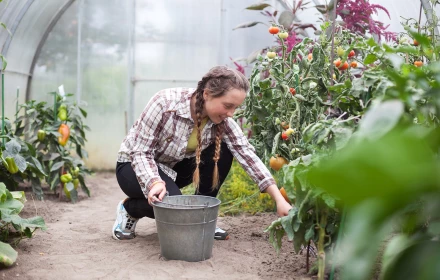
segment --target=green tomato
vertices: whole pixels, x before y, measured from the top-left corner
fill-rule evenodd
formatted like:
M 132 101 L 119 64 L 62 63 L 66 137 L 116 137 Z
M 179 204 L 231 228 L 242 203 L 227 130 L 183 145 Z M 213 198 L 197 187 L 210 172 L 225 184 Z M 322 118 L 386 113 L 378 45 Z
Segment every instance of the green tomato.
M 280 32 L 279 34 L 278 32 L 278 37 L 281 39 L 286 39 L 288 37 L 288 33 L 286 32 Z
M 345 51 L 342 47 L 338 47 L 337 50 L 337 55 L 341 57 L 345 54 Z
M 276 53 L 274 52 L 267 52 L 267 57 L 270 59 L 272 59 L 276 57 Z

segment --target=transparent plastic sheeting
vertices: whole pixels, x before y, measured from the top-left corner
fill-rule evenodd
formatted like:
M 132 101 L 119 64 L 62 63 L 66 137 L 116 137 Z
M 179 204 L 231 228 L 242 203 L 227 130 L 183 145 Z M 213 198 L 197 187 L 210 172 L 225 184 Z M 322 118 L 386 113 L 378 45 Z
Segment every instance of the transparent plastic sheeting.
M 2 29 L 0 33 L 1 53 L 6 57 L 8 64 L 5 73 L 5 115 L 11 119 L 15 114 L 17 98 L 17 88 L 19 91 L 19 102 L 24 103 L 29 76 L 33 73 L 30 73 L 30 68 L 38 46 L 53 17 L 66 1 L 54 0 L 5 0 L 0 3 L 0 21 L 4 22 L 14 37 L 11 37 L 8 32 Z
M 30 86 L 29 99 L 52 102 L 48 92 L 54 91 L 63 83 L 66 92 L 77 93 L 76 97 L 87 104 L 88 115 L 86 122 L 92 129 L 87 135 L 86 149 L 89 153 L 88 166 L 95 169 L 114 169 L 119 146 L 131 125 L 137 118 L 154 93 L 165 88 L 182 86 L 195 87 L 203 74 L 216 65 L 227 65 L 235 67 L 230 59 L 245 58 L 255 51 L 275 44 L 275 38 L 267 32 L 267 26 L 262 23 L 250 28 L 231 30 L 241 23 L 256 21 L 267 23 L 268 19 L 256 11 L 245 10 L 247 6 L 259 2 L 254 0 L 235 1 L 231 0 L 169 0 L 165 1 L 149 0 L 5 0 L 0 3 L 0 18 L 13 32 L 12 40 L 5 31 L 0 31 L 0 46 L 5 52 L 8 63 L 5 80 L 6 97 L 5 112 L 9 118 L 14 118 L 17 87 L 20 88 L 20 103 L 24 102 L 26 89 Z M 391 15 L 391 21 L 382 10 L 374 17 L 390 25 L 390 31 L 403 31 L 400 25 L 400 16 L 418 18 L 420 2 L 416 0 L 369 0 L 387 8 Z M 319 14 L 316 9 L 306 9 L 297 13 L 297 17 L 304 23 L 314 23 L 319 25 Z M 265 1 L 282 10 L 280 0 Z M 313 38 L 313 29 L 307 28 L 306 33 Z M 32 60 L 36 66 L 31 74 Z M 53 30 L 49 28 L 51 23 L 55 24 Z M 427 21 L 423 13 L 421 21 Z M 42 47 L 37 49 L 41 41 Z M 249 74 L 252 68 L 247 68 Z

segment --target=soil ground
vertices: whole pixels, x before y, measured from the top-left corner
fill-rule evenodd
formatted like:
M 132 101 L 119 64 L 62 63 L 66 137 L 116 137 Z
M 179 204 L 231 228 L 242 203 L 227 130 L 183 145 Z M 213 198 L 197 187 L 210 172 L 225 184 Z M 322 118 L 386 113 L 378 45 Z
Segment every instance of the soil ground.
M 139 221 L 136 229 L 137 237 L 129 241 L 117 241 L 111 238 L 111 228 L 114 222 L 117 203 L 125 197 L 118 185 L 114 173 L 96 173 L 86 181 L 93 195 L 89 199 L 81 190 L 79 200 L 76 204 L 68 203 L 65 198 L 61 201 L 53 193 L 45 193 L 45 201 L 34 201 L 30 191 L 26 191 L 27 201 L 21 216 L 28 217 L 39 215 L 43 217 L 48 227 L 48 231 L 37 231 L 32 239 L 23 239 L 16 249 L 19 255 L 16 263 L 11 268 L 5 268 L 0 271 L 0 279 L 172 279 L 250 279 L 311 279 L 306 273 L 305 255 L 296 255 L 293 251 L 293 244 L 283 239 L 283 247 L 278 256 L 268 241 L 268 235 L 262 231 L 277 217 L 275 213 L 265 213 L 252 216 L 248 215 L 219 217 L 217 225 L 230 232 L 231 238 L 226 241 L 214 241 L 213 257 L 205 261 L 192 263 L 192 262 L 165 260 L 160 256 L 160 246 L 156 229 L 155 220 L 144 218 Z

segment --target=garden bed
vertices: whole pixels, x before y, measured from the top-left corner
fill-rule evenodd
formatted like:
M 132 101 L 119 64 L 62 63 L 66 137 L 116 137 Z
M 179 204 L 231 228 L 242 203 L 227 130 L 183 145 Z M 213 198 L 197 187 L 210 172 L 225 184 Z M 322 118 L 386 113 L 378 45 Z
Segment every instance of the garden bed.
M 10 268 L 1 270 L 1 279 L 58 279 L 63 278 L 76 279 L 227 279 L 308 279 L 306 272 L 305 256 L 293 254 L 293 245 L 284 237 L 283 243 L 288 245 L 282 247 L 279 256 L 268 241 L 268 235 L 262 231 L 277 217 L 275 213 L 263 213 L 252 216 L 246 215 L 220 217 L 218 224 L 230 232 L 231 238 L 227 241 L 215 241 L 212 258 L 206 261 L 196 263 L 163 260 L 160 255 L 160 248 L 154 219 L 144 219 L 139 222 L 137 228 L 137 238 L 131 241 L 114 241 L 111 236 L 111 230 L 115 217 L 115 209 L 118 201 L 125 196 L 120 189 L 113 173 L 99 173 L 86 179 L 92 195 L 89 199 L 81 191 L 76 205 L 66 201 L 59 201 L 57 196 L 45 193 L 45 201 L 32 201 L 31 191 L 26 191 L 28 201 L 22 213 L 23 217 L 41 215 L 47 223 L 48 231 L 36 231 L 34 238 L 22 240 L 17 248 L 18 254 L 17 262 Z

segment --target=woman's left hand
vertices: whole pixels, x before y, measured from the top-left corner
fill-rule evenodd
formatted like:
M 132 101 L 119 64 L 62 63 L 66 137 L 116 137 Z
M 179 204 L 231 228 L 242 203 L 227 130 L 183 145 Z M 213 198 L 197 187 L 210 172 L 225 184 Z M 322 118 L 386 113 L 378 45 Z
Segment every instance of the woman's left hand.
M 287 216 L 290 209 L 292 209 L 292 207 L 287 201 L 283 199 L 276 202 L 277 206 L 277 213 L 280 217 Z
M 282 217 L 283 216 L 287 216 L 289 211 L 292 207 L 284 198 L 280 192 L 276 185 L 271 185 L 264 191 L 266 192 L 270 195 L 275 202 L 277 206 L 277 214 Z

